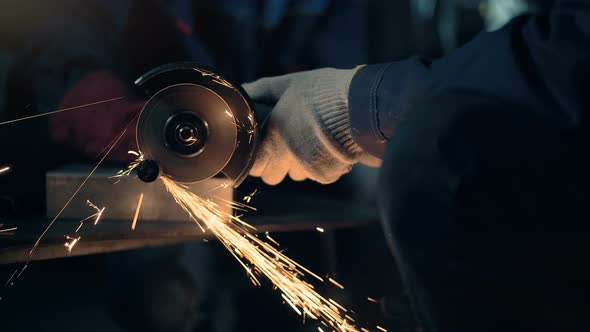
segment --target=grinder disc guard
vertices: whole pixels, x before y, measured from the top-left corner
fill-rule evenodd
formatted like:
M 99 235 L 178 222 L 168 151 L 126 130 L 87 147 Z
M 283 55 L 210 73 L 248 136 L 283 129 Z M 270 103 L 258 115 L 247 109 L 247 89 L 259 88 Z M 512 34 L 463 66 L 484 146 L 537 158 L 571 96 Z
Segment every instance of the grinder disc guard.
M 240 86 L 232 83 L 215 73 L 191 63 L 173 63 L 155 69 L 140 77 L 135 84 L 148 99 L 141 112 L 137 126 L 137 144 L 145 159 L 156 161 L 164 175 L 177 182 L 190 183 L 202 181 L 222 173 L 230 179 L 234 187 L 238 186 L 247 175 L 254 160 L 258 137 L 257 126 L 252 107 Z

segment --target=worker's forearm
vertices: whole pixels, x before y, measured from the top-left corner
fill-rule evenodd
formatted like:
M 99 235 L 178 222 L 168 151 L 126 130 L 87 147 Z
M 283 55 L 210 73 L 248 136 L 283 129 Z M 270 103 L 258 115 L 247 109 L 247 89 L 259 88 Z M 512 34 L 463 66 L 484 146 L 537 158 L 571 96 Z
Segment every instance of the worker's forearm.
M 420 98 L 428 92 L 428 86 L 430 79 L 430 72 L 416 57 L 407 60 L 393 63 L 371 65 L 361 68 L 355 75 L 351 83 L 349 93 L 349 108 L 352 132 L 357 143 L 366 151 L 373 155 L 381 158 L 387 141 L 392 135 L 393 127 L 401 113 L 413 104 L 415 98 Z
M 499 98 L 535 109 L 551 110 L 547 114 L 555 114 L 557 122 L 576 123 L 585 108 L 582 101 L 585 94 L 576 87 L 587 86 L 590 75 L 590 6 L 583 0 L 557 1 L 550 13 L 539 15 L 518 17 L 499 31 L 488 33 L 482 33 L 472 41 L 449 56 L 431 63 L 427 61 L 415 58 L 393 63 L 367 66 L 358 71 L 351 82 L 349 100 L 352 132 L 358 144 L 373 155 L 381 158 L 387 140 L 393 137 L 396 125 L 400 117 L 422 100 L 437 95 L 454 91 L 473 92 Z

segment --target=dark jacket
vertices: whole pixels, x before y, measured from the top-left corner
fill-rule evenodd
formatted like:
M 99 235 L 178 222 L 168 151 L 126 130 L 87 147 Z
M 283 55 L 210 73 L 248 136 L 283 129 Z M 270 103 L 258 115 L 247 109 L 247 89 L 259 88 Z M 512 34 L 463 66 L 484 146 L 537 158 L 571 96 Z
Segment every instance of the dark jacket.
M 472 92 L 502 99 L 553 116 L 556 122 L 564 126 L 580 126 L 587 116 L 590 100 L 586 87 L 590 86 L 590 2 L 583 0 L 557 0 L 544 12 L 517 17 L 499 31 L 481 33 L 472 41 L 448 56 L 434 61 L 417 57 L 398 62 L 370 65 L 360 70 L 352 81 L 349 96 L 351 118 L 354 136 L 361 146 L 374 155 L 381 157 L 386 144 L 395 134 L 396 125 L 402 115 L 420 102 L 434 96 L 457 92 Z

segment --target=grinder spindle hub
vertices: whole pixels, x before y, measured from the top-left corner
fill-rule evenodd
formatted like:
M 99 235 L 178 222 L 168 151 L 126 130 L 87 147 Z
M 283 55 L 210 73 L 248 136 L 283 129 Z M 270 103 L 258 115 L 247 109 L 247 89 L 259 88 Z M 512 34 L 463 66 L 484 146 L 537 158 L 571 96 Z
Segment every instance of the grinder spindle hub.
M 193 145 L 199 141 L 198 138 L 199 132 L 196 127 L 192 124 L 188 123 L 182 123 L 175 128 L 175 132 L 177 141 L 181 144 L 186 145 L 184 146 L 189 146 Z
M 177 153 L 181 156 L 190 157 L 201 152 L 207 141 L 207 126 L 205 122 L 195 115 L 189 112 L 183 112 L 172 115 L 166 122 L 164 129 L 165 142 L 169 148 Z
M 137 126 L 137 145 L 145 159 L 157 163 L 160 174 L 168 177 L 177 182 L 190 183 L 203 181 L 219 174 L 227 176 L 235 187 L 240 184 L 247 175 L 254 159 L 258 138 L 258 133 L 253 111 L 245 93 L 241 89 L 239 85 L 235 85 L 211 71 L 202 68 L 192 63 L 175 63 L 157 68 L 140 77 L 135 83 L 146 94 L 147 100 L 140 115 Z

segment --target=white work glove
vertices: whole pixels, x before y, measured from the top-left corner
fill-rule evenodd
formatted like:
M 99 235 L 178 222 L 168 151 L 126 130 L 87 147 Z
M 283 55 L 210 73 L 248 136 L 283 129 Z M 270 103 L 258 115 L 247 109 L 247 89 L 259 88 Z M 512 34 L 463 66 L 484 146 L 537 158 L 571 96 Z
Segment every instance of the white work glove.
M 333 183 L 343 175 L 349 172 L 355 163 L 362 162 L 370 166 L 380 166 L 380 160 L 368 154 L 353 140 L 348 109 L 348 98 L 349 86 L 356 70 L 342 70 L 326 68 L 275 77 L 263 78 L 251 83 L 244 84 L 243 88 L 255 102 L 259 102 L 274 106 L 265 130 L 265 136 L 250 175 L 261 177 L 264 182 L 271 185 L 279 184 L 288 174 L 294 181 L 301 181 L 308 178 L 323 184 Z

